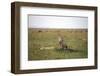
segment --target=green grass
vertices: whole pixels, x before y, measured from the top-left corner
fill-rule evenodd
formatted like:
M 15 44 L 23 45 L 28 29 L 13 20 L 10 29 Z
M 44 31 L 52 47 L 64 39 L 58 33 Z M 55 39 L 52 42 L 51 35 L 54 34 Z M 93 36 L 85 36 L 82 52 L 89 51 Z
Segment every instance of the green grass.
M 71 30 L 67 29 L 66 30 L 64 29 L 58 29 L 60 30 L 54 29 L 35 29 L 29 28 L 28 31 L 28 60 L 45 60 L 60 59 L 74 59 L 83 58 L 87 58 L 88 54 L 87 45 L 87 30 L 85 29 L 76 29 L 78 30 L 70 29 Z M 59 48 L 58 39 L 58 33 L 59 33 L 63 36 L 64 40 L 67 45 L 69 49 L 65 50 Z M 54 49 L 49 49 L 47 50 L 48 49 L 41 50 L 40 48 L 42 47 L 54 47 Z

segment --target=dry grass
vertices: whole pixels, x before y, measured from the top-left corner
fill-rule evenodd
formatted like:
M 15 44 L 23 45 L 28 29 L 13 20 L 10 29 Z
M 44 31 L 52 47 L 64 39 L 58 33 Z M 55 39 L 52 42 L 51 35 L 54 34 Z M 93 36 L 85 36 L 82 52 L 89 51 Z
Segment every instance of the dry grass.
M 83 58 L 87 58 L 88 53 L 87 52 L 87 30 L 85 29 L 79 29 L 75 30 L 71 29 L 70 30 L 60 29 L 59 30 L 53 29 L 55 30 L 49 29 L 35 29 L 29 28 L 28 31 L 28 59 L 31 60 L 43 60 L 58 59 L 70 59 Z M 59 48 L 58 39 L 58 31 L 64 38 L 64 40 L 68 47 L 68 49 L 64 50 Z M 48 47 L 54 47 L 51 49 L 39 49 L 42 48 L 46 48 Z

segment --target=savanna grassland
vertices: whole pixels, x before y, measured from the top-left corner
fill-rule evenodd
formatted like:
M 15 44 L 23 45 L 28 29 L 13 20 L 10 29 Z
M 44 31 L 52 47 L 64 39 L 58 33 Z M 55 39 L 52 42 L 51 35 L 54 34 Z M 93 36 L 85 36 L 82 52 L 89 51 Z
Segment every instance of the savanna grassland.
M 45 60 L 60 59 L 73 59 L 86 58 L 88 57 L 87 42 L 87 31 L 89 30 L 85 29 L 42 29 L 28 28 L 28 60 Z M 58 33 L 62 34 L 60 35 L 63 36 L 65 44 L 68 46 L 68 49 L 64 50 L 65 49 L 61 49 L 59 48 L 58 37 L 59 34 Z M 48 47 L 50 49 L 44 49 Z

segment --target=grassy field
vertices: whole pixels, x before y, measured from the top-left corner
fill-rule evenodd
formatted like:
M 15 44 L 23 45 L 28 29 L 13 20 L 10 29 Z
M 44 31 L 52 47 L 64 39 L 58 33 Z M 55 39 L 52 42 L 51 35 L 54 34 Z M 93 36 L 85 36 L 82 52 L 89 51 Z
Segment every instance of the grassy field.
M 28 60 L 45 60 L 60 59 L 74 59 L 83 58 L 87 58 L 88 54 L 87 45 L 87 30 L 85 29 L 61 29 L 57 30 L 59 29 L 37 29 L 29 28 L 28 31 Z M 59 48 L 58 39 L 58 31 L 63 37 L 65 42 L 69 49 L 65 50 Z M 49 49 L 44 49 L 48 47 L 49 47 L 51 48 Z

